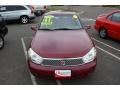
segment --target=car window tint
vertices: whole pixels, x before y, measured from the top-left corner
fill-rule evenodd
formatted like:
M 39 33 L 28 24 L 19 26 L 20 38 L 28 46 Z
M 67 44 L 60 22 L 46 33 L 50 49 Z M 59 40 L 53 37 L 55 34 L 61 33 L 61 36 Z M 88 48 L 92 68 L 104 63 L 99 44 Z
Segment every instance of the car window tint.
M 7 6 L 6 7 L 6 11 L 11 11 L 22 10 L 26 10 L 26 8 L 22 6 L 16 5 L 9 5 Z
M 6 6 L 6 11 L 13 11 L 17 9 L 13 6 Z
M 112 16 L 113 15 L 110 15 L 106 18 L 109 20 L 111 20 Z
M 16 9 L 19 10 L 25 10 L 27 9 L 23 6 L 16 6 Z
M 114 13 L 112 16 L 111 20 L 115 22 L 120 22 L 120 13 Z
M 30 5 L 28 5 L 26 6 L 32 10 L 34 8 Z

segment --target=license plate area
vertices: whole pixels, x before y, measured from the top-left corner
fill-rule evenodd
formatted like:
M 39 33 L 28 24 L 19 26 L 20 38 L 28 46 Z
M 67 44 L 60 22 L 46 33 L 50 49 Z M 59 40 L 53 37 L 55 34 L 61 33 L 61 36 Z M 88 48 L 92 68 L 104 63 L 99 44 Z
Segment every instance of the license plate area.
M 58 77 L 71 77 L 71 70 L 55 70 L 55 75 L 56 79 Z

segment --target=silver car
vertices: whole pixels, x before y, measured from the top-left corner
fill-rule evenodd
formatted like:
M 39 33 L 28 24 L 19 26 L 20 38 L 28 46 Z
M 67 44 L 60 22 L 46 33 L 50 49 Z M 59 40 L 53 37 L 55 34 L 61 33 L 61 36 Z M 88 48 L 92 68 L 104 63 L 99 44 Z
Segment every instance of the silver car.
M 47 11 L 47 6 L 45 5 L 32 5 L 33 9 L 34 7 L 35 12 L 34 12 L 36 16 L 39 16 L 43 14 Z
M 25 24 L 29 22 L 31 20 L 35 18 L 34 11 L 26 5 L 2 5 L 4 6 L 0 6 L 0 13 L 5 20 L 18 20 L 22 23 Z

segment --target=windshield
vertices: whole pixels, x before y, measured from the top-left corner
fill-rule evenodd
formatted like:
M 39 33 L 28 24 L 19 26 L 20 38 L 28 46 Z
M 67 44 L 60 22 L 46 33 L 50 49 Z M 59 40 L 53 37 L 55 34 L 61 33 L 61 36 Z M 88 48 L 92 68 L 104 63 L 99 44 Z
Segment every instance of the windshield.
M 54 30 L 63 30 L 61 29 L 65 30 L 76 29 L 81 29 L 82 27 L 82 26 L 79 19 L 78 19 L 77 15 L 48 15 L 44 16 L 40 24 L 40 25 L 39 29 Z

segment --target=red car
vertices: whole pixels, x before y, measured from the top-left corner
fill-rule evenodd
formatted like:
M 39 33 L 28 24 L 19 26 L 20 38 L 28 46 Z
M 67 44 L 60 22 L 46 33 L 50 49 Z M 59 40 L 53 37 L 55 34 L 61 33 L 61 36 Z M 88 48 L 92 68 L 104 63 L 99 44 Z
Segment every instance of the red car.
M 32 30 L 36 31 L 35 35 L 31 43 L 30 47 L 28 51 L 28 65 L 31 72 L 33 74 L 36 76 L 43 78 L 65 79 L 69 78 L 80 77 L 86 75 L 94 70 L 96 66 L 96 50 L 91 40 L 86 31 L 83 27 L 80 20 L 76 14 L 77 13 L 72 12 L 56 11 L 53 11 L 46 13 L 41 20 L 41 21 L 38 26 L 38 27 L 33 26 L 32 29 Z M 89 27 L 84 27 L 87 28 Z
M 96 30 L 98 31 L 101 38 L 105 38 L 108 37 L 108 36 L 118 40 L 120 40 L 120 10 L 117 10 L 113 11 L 109 13 L 101 15 L 98 16 L 96 20 L 95 27 Z

